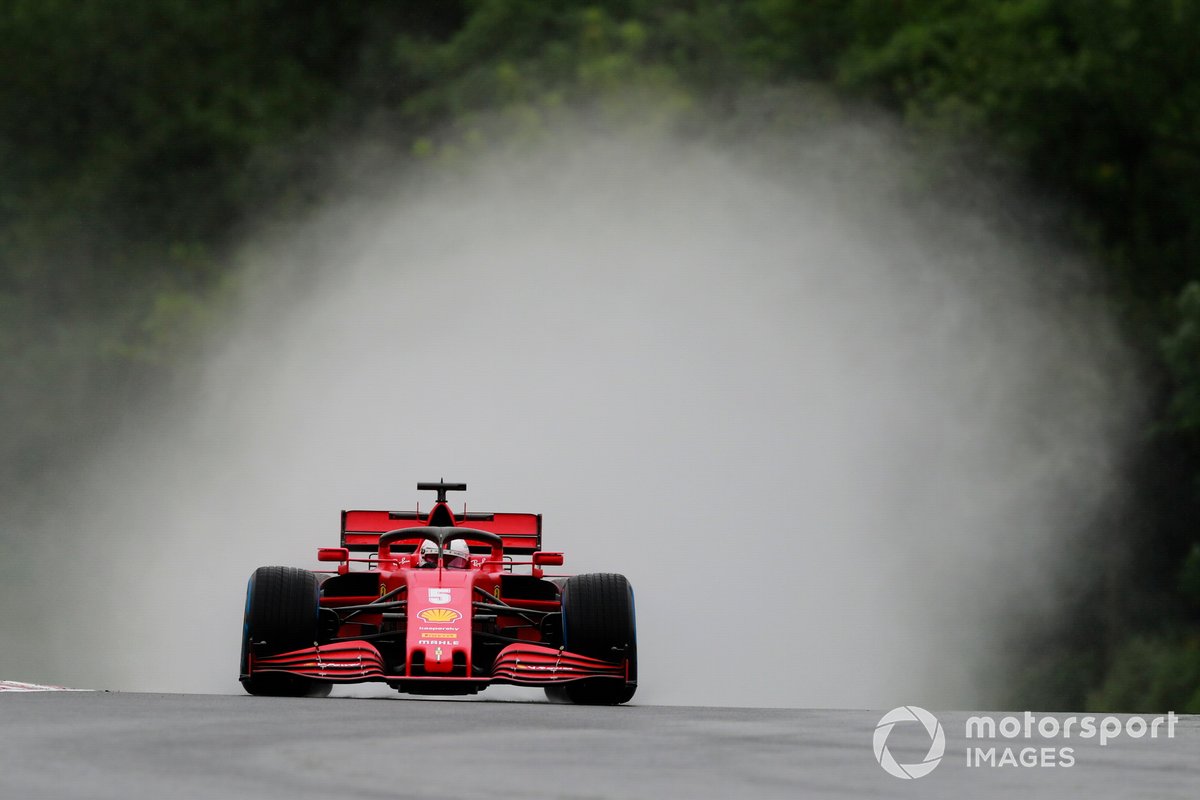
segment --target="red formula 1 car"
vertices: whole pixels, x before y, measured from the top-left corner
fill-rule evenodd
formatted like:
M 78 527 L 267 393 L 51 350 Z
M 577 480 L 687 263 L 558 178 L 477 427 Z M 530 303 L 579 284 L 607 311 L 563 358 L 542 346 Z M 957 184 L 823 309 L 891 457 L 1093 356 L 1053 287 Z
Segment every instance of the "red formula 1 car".
M 418 490 L 436 490 L 438 499 L 429 513 L 355 510 L 342 512 L 341 548 L 320 548 L 317 560 L 339 563 L 333 574 L 279 566 L 259 567 L 250 579 L 247 591 L 240 670 L 241 683 L 250 694 L 282 696 L 324 695 L 335 684 L 379 681 L 405 693 L 432 695 L 471 695 L 493 683 L 543 687 L 550 700 L 588 704 L 620 704 L 630 700 L 638 686 L 634 594 L 624 575 L 605 573 L 545 578 L 543 566 L 563 564 L 563 554 L 541 551 L 541 515 L 505 513 L 464 513 L 456 518 L 446 500 L 447 491 L 465 491 L 466 484 L 418 483 Z

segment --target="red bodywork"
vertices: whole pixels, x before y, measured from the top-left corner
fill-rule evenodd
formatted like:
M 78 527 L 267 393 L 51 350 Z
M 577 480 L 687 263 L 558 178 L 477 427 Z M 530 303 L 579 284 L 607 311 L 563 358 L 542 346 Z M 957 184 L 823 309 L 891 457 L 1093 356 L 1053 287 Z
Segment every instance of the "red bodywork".
M 588 679 L 606 679 L 636 686 L 635 661 L 630 657 L 608 661 L 571 652 L 562 647 L 560 581 L 544 577 L 543 564 L 562 564 L 562 554 L 541 552 L 541 515 L 529 514 L 465 514 L 457 519 L 443 498 L 427 513 L 354 510 L 342 512 L 341 548 L 322 548 L 319 560 L 339 562 L 337 568 L 321 585 L 319 606 L 322 634 L 313 646 L 272 655 L 256 655 L 254 647 L 246 647 L 242 676 L 284 673 L 328 683 L 384 682 L 402 691 L 424 694 L 472 694 L 493 683 L 544 686 Z M 469 568 L 420 567 L 418 548 L 432 531 L 450 540 L 464 538 L 470 547 Z

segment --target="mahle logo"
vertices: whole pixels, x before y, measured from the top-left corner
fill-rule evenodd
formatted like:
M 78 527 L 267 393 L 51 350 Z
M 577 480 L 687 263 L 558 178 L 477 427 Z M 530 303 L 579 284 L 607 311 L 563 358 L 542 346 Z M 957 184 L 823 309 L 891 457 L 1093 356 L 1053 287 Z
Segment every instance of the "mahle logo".
M 914 706 L 904 706 L 889 711 L 881 718 L 874 732 L 873 743 L 875 756 L 881 767 L 891 775 L 903 779 L 913 779 L 923 777 L 933 771 L 940 762 L 944 754 L 946 744 L 944 730 L 935 716 L 925 709 Z M 901 722 L 918 722 L 923 725 L 931 740 L 929 751 L 921 762 L 910 764 L 899 764 L 892 755 L 887 746 L 887 740 L 895 725 Z

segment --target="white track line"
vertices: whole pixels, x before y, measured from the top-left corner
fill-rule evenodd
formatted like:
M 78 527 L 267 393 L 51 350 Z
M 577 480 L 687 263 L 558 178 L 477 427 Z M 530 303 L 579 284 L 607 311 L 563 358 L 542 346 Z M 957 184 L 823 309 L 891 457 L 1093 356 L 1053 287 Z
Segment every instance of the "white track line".
M 57 686 L 42 685 L 30 683 L 11 681 L 0 681 L 0 692 L 37 692 L 60 691 L 90 691 Z

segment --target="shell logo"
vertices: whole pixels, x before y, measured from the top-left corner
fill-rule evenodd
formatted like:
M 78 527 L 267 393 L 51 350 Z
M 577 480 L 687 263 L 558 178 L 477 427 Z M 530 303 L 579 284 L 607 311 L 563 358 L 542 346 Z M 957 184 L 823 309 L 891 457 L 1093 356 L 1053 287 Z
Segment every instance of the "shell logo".
M 427 608 L 419 612 L 417 616 L 426 622 L 433 623 L 450 623 L 458 621 L 462 617 L 461 613 L 453 609 L 441 607 L 442 608 Z

